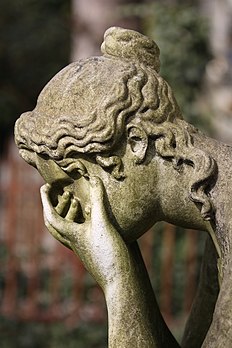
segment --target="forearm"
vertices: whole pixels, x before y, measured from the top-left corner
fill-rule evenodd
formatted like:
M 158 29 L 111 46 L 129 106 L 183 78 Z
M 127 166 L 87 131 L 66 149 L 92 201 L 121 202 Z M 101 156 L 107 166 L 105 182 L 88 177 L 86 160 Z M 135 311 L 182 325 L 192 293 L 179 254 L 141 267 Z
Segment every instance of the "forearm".
M 167 327 L 160 313 L 149 278 L 138 247 L 135 242 L 132 246 L 128 247 L 130 255 L 129 269 L 125 269 L 123 273 L 118 275 L 112 282 L 108 284 L 104 290 L 108 310 L 109 340 L 109 348 L 134 348 L 138 347 L 149 348 L 164 347 L 171 348 L 176 348 L 180 346 L 177 343 Z
M 41 193 L 44 208 L 45 220 L 49 229 L 54 236 L 62 241 L 67 241 L 71 248 L 81 259 L 86 268 L 102 288 L 105 295 L 108 310 L 109 320 L 109 347 L 112 348 L 162 348 L 175 348 L 179 347 L 163 320 L 156 302 L 146 269 L 139 249 L 137 243 L 126 245 L 120 235 L 111 223 L 108 218 L 105 211 L 103 196 L 104 192 L 102 182 L 96 178 L 90 182 L 91 214 L 84 223 L 72 221 L 77 214 L 77 199 L 66 200 L 69 205 L 68 211 L 65 218 L 59 215 L 52 205 L 49 198 L 49 193 L 50 187 L 46 186 L 42 188 Z

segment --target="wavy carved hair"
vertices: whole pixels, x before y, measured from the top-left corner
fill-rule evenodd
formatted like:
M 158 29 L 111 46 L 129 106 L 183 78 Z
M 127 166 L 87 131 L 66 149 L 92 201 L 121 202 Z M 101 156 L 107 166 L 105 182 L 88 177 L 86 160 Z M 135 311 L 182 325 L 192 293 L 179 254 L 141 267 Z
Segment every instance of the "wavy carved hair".
M 184 165 L 191 166 L 194 172 L 189 188 L 189 197 L 196 203 L 200 203 L 202 216 L 206 219 L 212 218 L 213 210 L 212 204 L 207 194 L 208 187 L 212 182 L 215 171 L 215 162 L 208 154 L 194 146 L 192 135 L 196 130 L 184 121 L 171 89 L 165 80 L 158 74 L 159 64 L 157 58 L 158 48 L 154 42 L 136 32 L 115 28 L 106 32 L 103 49 L 104 57 L 93 57 L 83 61 L 72 63 L 55 76 L 41 92 L 35 109 L 22 115 L 15 125 L 15 137 L 18 147 L 48 156 L 58 163 L 67 158 L 78 157 L 78 154 L 100 154 L 111 155 L 115 146 L 120 143 L 121 136 L 125 135 L 128 124 L 133 121 L 141 125 L 149 137 L 154 139 L 157 155 L 171 162 L 176 170 L 181 170 Z M 133 39 L 137 46 L 130 45 L 134 51 L 144 50 L 150 54 L 145 61 L 130 57 L 130 48 L 128 54 L 128 42 L 133 43 Z M 120 45 L 121 52 L 120 56 L 116 56 L 115 46 L 119 41 L 125 45 L 125 51 L 121 50 L 124 45 Z M 144 57 L 144 53 L 137 56 Z M 127 52 L 128 57 L 123 52 Z

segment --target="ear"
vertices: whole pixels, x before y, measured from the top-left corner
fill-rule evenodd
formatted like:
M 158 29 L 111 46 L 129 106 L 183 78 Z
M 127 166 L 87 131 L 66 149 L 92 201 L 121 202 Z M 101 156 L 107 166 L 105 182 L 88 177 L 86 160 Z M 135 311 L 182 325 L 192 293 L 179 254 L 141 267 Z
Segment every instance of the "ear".
M 142 163 L 145 159 L 146 153 L 148 146 L 148 137 L 144 129 L 139 126 L 135 125 L 131 125 L 127 128 L 128 136 L 128 143 L 134 156 L 135 163 L 138 164 Z

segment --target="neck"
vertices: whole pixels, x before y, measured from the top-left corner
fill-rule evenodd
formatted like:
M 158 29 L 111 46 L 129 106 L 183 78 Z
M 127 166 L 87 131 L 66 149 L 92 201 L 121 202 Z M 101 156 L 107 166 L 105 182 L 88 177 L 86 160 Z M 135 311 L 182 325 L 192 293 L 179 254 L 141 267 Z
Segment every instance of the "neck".
M 221 252 L 221 256 L 224 261 L 227 262 L 227 258 L 230 253 L 231 249 L 232 237 L 232 201 L 230 195 L 230 189 L 232 186 L 232 147 L 205 136 L 200 133 L 197 133 L 193 143 L 202 148 L 210 154 L 210 155 L 215 161 L 217 165 L 217 178 L 216 182 L 214 186 L 210 191 L 210 195 L 215 211 L 215 216 L 214 220 L 210 225 L 214 232 L 220 248 Z
M 207 194 L 215 210 L 215 214 L 209 223 L 202 216 L 202 202 L 195 202 L 190 199 L 191 191 L 191 184 L 197 175 L 197 169 L 202 170 L 199 165 L 190 166 L 185 164 L 181 172 L 176 171 L 173 167 L 167 165 L 162 167 L 161 177 L 170 177 L 171 179 L 166 181 L 165 185 L 161 189 L 161 194 L 162 200 L 161 205 L 163 214 L 162 219 L 168 222 L 187 228 L 202 230 L 209 232 L 213 238 L 215 246 L 219 254 L 225 262 L 230 252 L 232 236 L 232 200 L 230 199 L 229 188 L 232 187 L 232 148 L 197 132 L 193 136 L 194 144 L 192 150 L 192 154 L 196 153 L 198 157 L 197 150 L 204 155 L 202 160 L 198 158 L 199 163 L 206 167 L 207 173 L 207 161 L 203 160 L 209 156 L 216 162 L 216 170 L 214 174 L 214 178 L 208 181 L 212 183 L 210 190 Z M 197 189 L 201 191 L 202 186 Z

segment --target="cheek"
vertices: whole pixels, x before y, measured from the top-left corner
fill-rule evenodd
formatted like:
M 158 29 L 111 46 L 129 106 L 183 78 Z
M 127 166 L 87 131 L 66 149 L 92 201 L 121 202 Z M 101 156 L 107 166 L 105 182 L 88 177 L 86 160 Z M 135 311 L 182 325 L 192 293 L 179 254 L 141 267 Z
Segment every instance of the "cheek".
M 147 215 L 147 207 L 146 202 L 143 201 L 143 198 L 139 191 L 132 187 L 128 185 L 119 184 L 108 187 L 107 193 L 111 217 L 113 222 L 115 226 L 122 236 L 126 241 L 134 241 L 149 229 L 153 224 L 150 219 Z
M 142 235 L 158 221 L 158 199 L 154 190 L 154 183 L 144 182 L 134 179 L 135 180 L 126 181 L 126 180 L 108 185 L 107 191 L 110 207 L 113 217 L 116 222 L 116 227 L 126 241 L 134 241 Z

